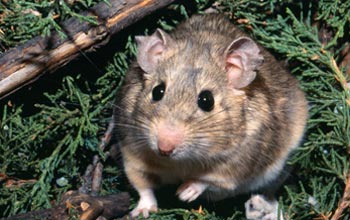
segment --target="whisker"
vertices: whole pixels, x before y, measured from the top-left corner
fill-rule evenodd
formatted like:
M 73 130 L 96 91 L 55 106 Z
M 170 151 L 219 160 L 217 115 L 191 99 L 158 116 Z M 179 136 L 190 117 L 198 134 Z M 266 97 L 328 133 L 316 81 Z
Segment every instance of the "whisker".
M 229 120 L 215 120 L 217 121 L 212 121 L 209 123 L 201 123 L 196 124 L 196 123 L 193 124 L 189 127 L 190 131 L 196 132 L 204 130 L 208 131 L 212 131 L 215 127 L 223 129 L 221 128 L 224 127 L 232 127 L 231 130 L 233 127 L 233 125 L 231 121 Z
M 220 111 L 213 114 L 211 114 L 208 116 L 200 120 L 194 122 L 195 124 L 193 125 L 197 124 L 201 124 L 207 121 L 208 120 L 209 120 L 214 117 L 218 115 L 219 114 L 226 112 L 226 110 L 224 109 Z
M 122 143 L 124 145 L 121 147 L 126 147 L 126 148 L 131 146 L 132 147 L 141 147 L 147 144 L 148 139 L 146 137 L 142 138 L 138 137 L 137 138 L 133 138 L 132 142 L 131 140 L 125 141 Z
M 129 124 L 123 123 L 113 123 L 113 125 L 117 127 L 130 128 L 137 130 L 143 131 L 141 130 L 147 129 L 147 127 L 145 127 L 142 125 Z

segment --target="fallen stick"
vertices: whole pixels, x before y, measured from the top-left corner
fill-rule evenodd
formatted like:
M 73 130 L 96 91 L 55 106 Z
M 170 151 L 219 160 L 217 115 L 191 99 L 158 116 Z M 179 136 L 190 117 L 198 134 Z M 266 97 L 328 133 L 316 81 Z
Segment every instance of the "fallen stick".
M 36 80 L 45 73 L 52 71 L 64 65 L 78 56 L 82 52 L 88 52 L 107 43 L 112 35 L 118 32 L 156 10 L 166 6 L 175 0 L 110 0 L 110 6 L 105 3 L 100 3 L 93 7 L 87 12 L 82 14 L 95 17 L 99 25 L 94 25 L 87 22 L 83 22 L 76 18 L 71 18 L 64 22 L 61 27 L 67 37 L 63 40 L 56 31 L 53 34 L 47 37 L 38 36 L 24 44 L 10 50 L 0 56 L 0 99 L 12 93 L 18 89 Z
M 61 204 L 48 209 L 35 211 L 30 212 L 13 216 L 6 218 L 1 218 L 0 220 L 33 220 L 40 219 L 61 220 L 65 220 L 72 219 L 73 216 L 79 217 L 80 220 L 93 220 L 99 217 L 103 217 L 105 219 L 112 219 L 119 218 L 123 216 L 128 213 L 130 202 L 130 197 L 128 193 L 124 192 L 122 193 L 104 196 L 92 196 L 84 194 L 80 194 L 74 191 L 69 191 L 63 196 Z

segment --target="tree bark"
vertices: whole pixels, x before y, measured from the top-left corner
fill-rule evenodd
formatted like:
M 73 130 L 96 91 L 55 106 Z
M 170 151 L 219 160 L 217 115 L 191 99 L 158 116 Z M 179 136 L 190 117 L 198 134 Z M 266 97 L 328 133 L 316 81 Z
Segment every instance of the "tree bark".
M 99 25 L 94 25 L 87 22 L 82 22 L 76 18 L 69 19 L 61 25 L 63 32 L 68 36 L 63 40 L 56 31 L 50 36 L 46 37 L 38 36 L 24 44 L 9 50 L 0 56 L 0 99 L 10 94 L 20 88 L 36 80 L 45 73 L 52 71 L 64 65 L 79 55 L 83 51 L 85 52 L 90 51 L 107 43 L 112 35 L 141 19 L 152 12 L 173 2 L 175 0 L 110 0 L 110 5 L 103 3 L 98 4 L 83 14 L 96 17 Z

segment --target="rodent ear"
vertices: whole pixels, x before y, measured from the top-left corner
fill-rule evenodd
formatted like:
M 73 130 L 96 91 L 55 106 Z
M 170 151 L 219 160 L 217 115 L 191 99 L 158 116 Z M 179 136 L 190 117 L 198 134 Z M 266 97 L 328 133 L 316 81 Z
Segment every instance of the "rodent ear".
M 255 79 L 256 75 L 256 69 L 261 65 L 263 61 L 263 57 L 260 53 L 260 50 L 257 44 L 251 39 L 247 37 L 242 37 L 233 41 L 226 50 L 225 57 L 225 68 L 230 86 L 232 86 L 237 89 L 242 88 L 248 85 Z
M 148 73 L 152 72 L 155 68 L 159 60 L 167 49 L 168 49 L 168 46 L 172 40 L 170 36 L 166 33 L 160 29 L 158 29 L 150 36 L 136 36 L 135 38 L 138 46 L 137 61 L 140 66 L 144 71 Z

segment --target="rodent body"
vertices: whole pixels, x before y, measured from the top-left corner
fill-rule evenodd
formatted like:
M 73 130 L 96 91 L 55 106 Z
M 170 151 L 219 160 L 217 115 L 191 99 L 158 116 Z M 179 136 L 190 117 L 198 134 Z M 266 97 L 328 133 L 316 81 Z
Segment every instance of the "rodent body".
M 140 202 L 131 214 L 135 216 L 141 213 L 147 216 L 149 211 L 156 211 L 157 205 L 152 189 L 162 184 L 175 183 L 183 183 L 178 189 L 179 199 L 191 202 L 204 192 L 214 199 L 258 189 L 272 183 L 280 174 L 290 153 L 296 148 L 302 138 L 307 117 L 307 103 L 303 93 L 298 87 L 297 80 L 286 71 L 275 59 L 272 55 L 256 43 L 222 16 L 210 14 L 194 16 L 182 24 L 170 34 L 158 30 L 151 36 L 137 37 L 138 47 L 137 62 L 133 63 L 126 77 L 125 83 L 116 101 L 115 114 L 115 123 L 119 137 L 126 173 L 131 183 L 140 194 Z

